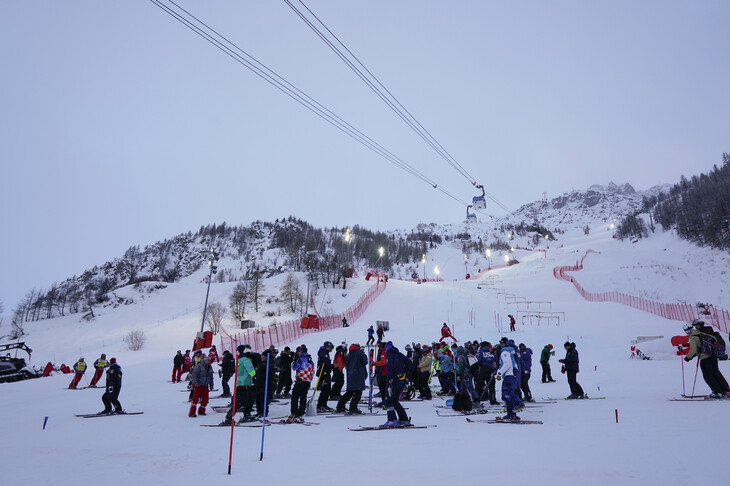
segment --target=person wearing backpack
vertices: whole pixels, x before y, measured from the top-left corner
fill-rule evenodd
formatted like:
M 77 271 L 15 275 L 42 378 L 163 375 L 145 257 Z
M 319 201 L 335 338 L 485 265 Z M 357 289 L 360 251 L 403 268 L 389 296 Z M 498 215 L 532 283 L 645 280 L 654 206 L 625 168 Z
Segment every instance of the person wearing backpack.
M 727 383 L 719 370 L 715 346 L 715 338 L 710 334 L 703 332 L 704 322 L 699 320 L 694 320 L 690 325 L 685 327 L 685 332 L 688 332 L 690 349 L 684 359 L 687 363 L 696 357 L 698 357 L 704 380 L 711 389 L 711 393 L 708 397 L 717 399 L 728 397 L 728 392 Z
M 460 345 L 457 349 L 457 362 L 456 367 L 457 381 L 459 384 L 459 392 L 468 394 L 472 401 L 474 408 L 480 408 L 481 407 L 479 395 L 476 392 L 473 381 L 472 366 L 470 358 L 472 358 L 475 365 L 478 366 L 478 362 L 474 356 L 468 355 L 464 347 Z

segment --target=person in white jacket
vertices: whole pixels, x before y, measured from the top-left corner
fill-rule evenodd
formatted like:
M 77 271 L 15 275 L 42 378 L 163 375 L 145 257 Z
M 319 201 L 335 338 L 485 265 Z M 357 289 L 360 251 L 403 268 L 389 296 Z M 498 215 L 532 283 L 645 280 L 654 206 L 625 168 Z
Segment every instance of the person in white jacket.
M 502 380 L 502 398 L 506 405 L 507 413 L 502 419 L 505 420 L 520 420 L 516 413 L 524 409 L 524 404 L 515 391 L 520 387 L 520 372 L 515 355 L 516 351 L 514 341 L 509 340 L 501 350 L 499 360 L 499 368 L 497 372 L 496 380 Z

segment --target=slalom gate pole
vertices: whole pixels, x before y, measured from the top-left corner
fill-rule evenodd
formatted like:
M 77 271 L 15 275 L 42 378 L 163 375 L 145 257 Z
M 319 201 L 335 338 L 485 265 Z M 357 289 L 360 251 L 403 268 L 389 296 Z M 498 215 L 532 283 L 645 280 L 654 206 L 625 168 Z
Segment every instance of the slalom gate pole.
M 694 397 L 695 391 L 695 387 L 698 373 L 700 360 L 699 353 L 697 356 L 697 364 L 695 376 L 693 384 L 692 392 L 692 396 Z
M 266 426 L 266 413 L 268 402 L 268 393 L 269 373 L 271 357 L 271 353 L 268 353 L 267 356 L 265 380 L 265 386 L 264 407 L 262 416 L 263 416 L 262 436 L 260 458 L 259 460 L 262 461 L 263 459 L 264 442 Z
M 372 402 L 373 390 L 373 366 L 372 368 L 373 354 L 372 345 L 368 345 L 368 355 L 369 365 L 368 369 L 369 381 L 369 397 L 368 401 L 369 403 L 368 407 L 371 414 L 372 412 L 372 408 L 373 400 Z
M 237 399 L 237 382 L 238 368 L 239 358 L 237 352 L 236 363 L 235 361 L 236 368 L 234 376 L 234 389 L 232 399 L 231 425 L 230 438 L 229 451 L 228 474 L 229 476 L 231 473 L 232 453 L 233 437 L 235 422 L 236 407 L 237 405 L 236 401 Z

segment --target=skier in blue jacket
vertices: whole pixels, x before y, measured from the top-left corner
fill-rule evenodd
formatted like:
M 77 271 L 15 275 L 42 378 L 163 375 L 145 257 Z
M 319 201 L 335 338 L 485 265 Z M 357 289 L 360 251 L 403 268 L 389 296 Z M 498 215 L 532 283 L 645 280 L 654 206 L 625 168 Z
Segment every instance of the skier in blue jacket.
M 530 347 L 528 349 L 524 343 L 519 343 L 519 353 L 522 359 L 521 376 L 521 389 L 523 393 L 523 401 L 528 402 L 534 402 L 528 383 L 531 375 L 532 357 L 533 352 Z

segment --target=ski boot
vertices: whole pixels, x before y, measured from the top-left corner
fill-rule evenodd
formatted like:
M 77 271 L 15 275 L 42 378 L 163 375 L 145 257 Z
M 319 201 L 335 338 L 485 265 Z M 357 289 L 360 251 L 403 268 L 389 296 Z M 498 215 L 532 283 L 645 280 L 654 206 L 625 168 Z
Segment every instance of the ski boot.
M 388 428 L 397 427 L 398 425 L 398 421 L 394 420 L 390 421 L 388 421 L 379 427 L 384 428 Z

